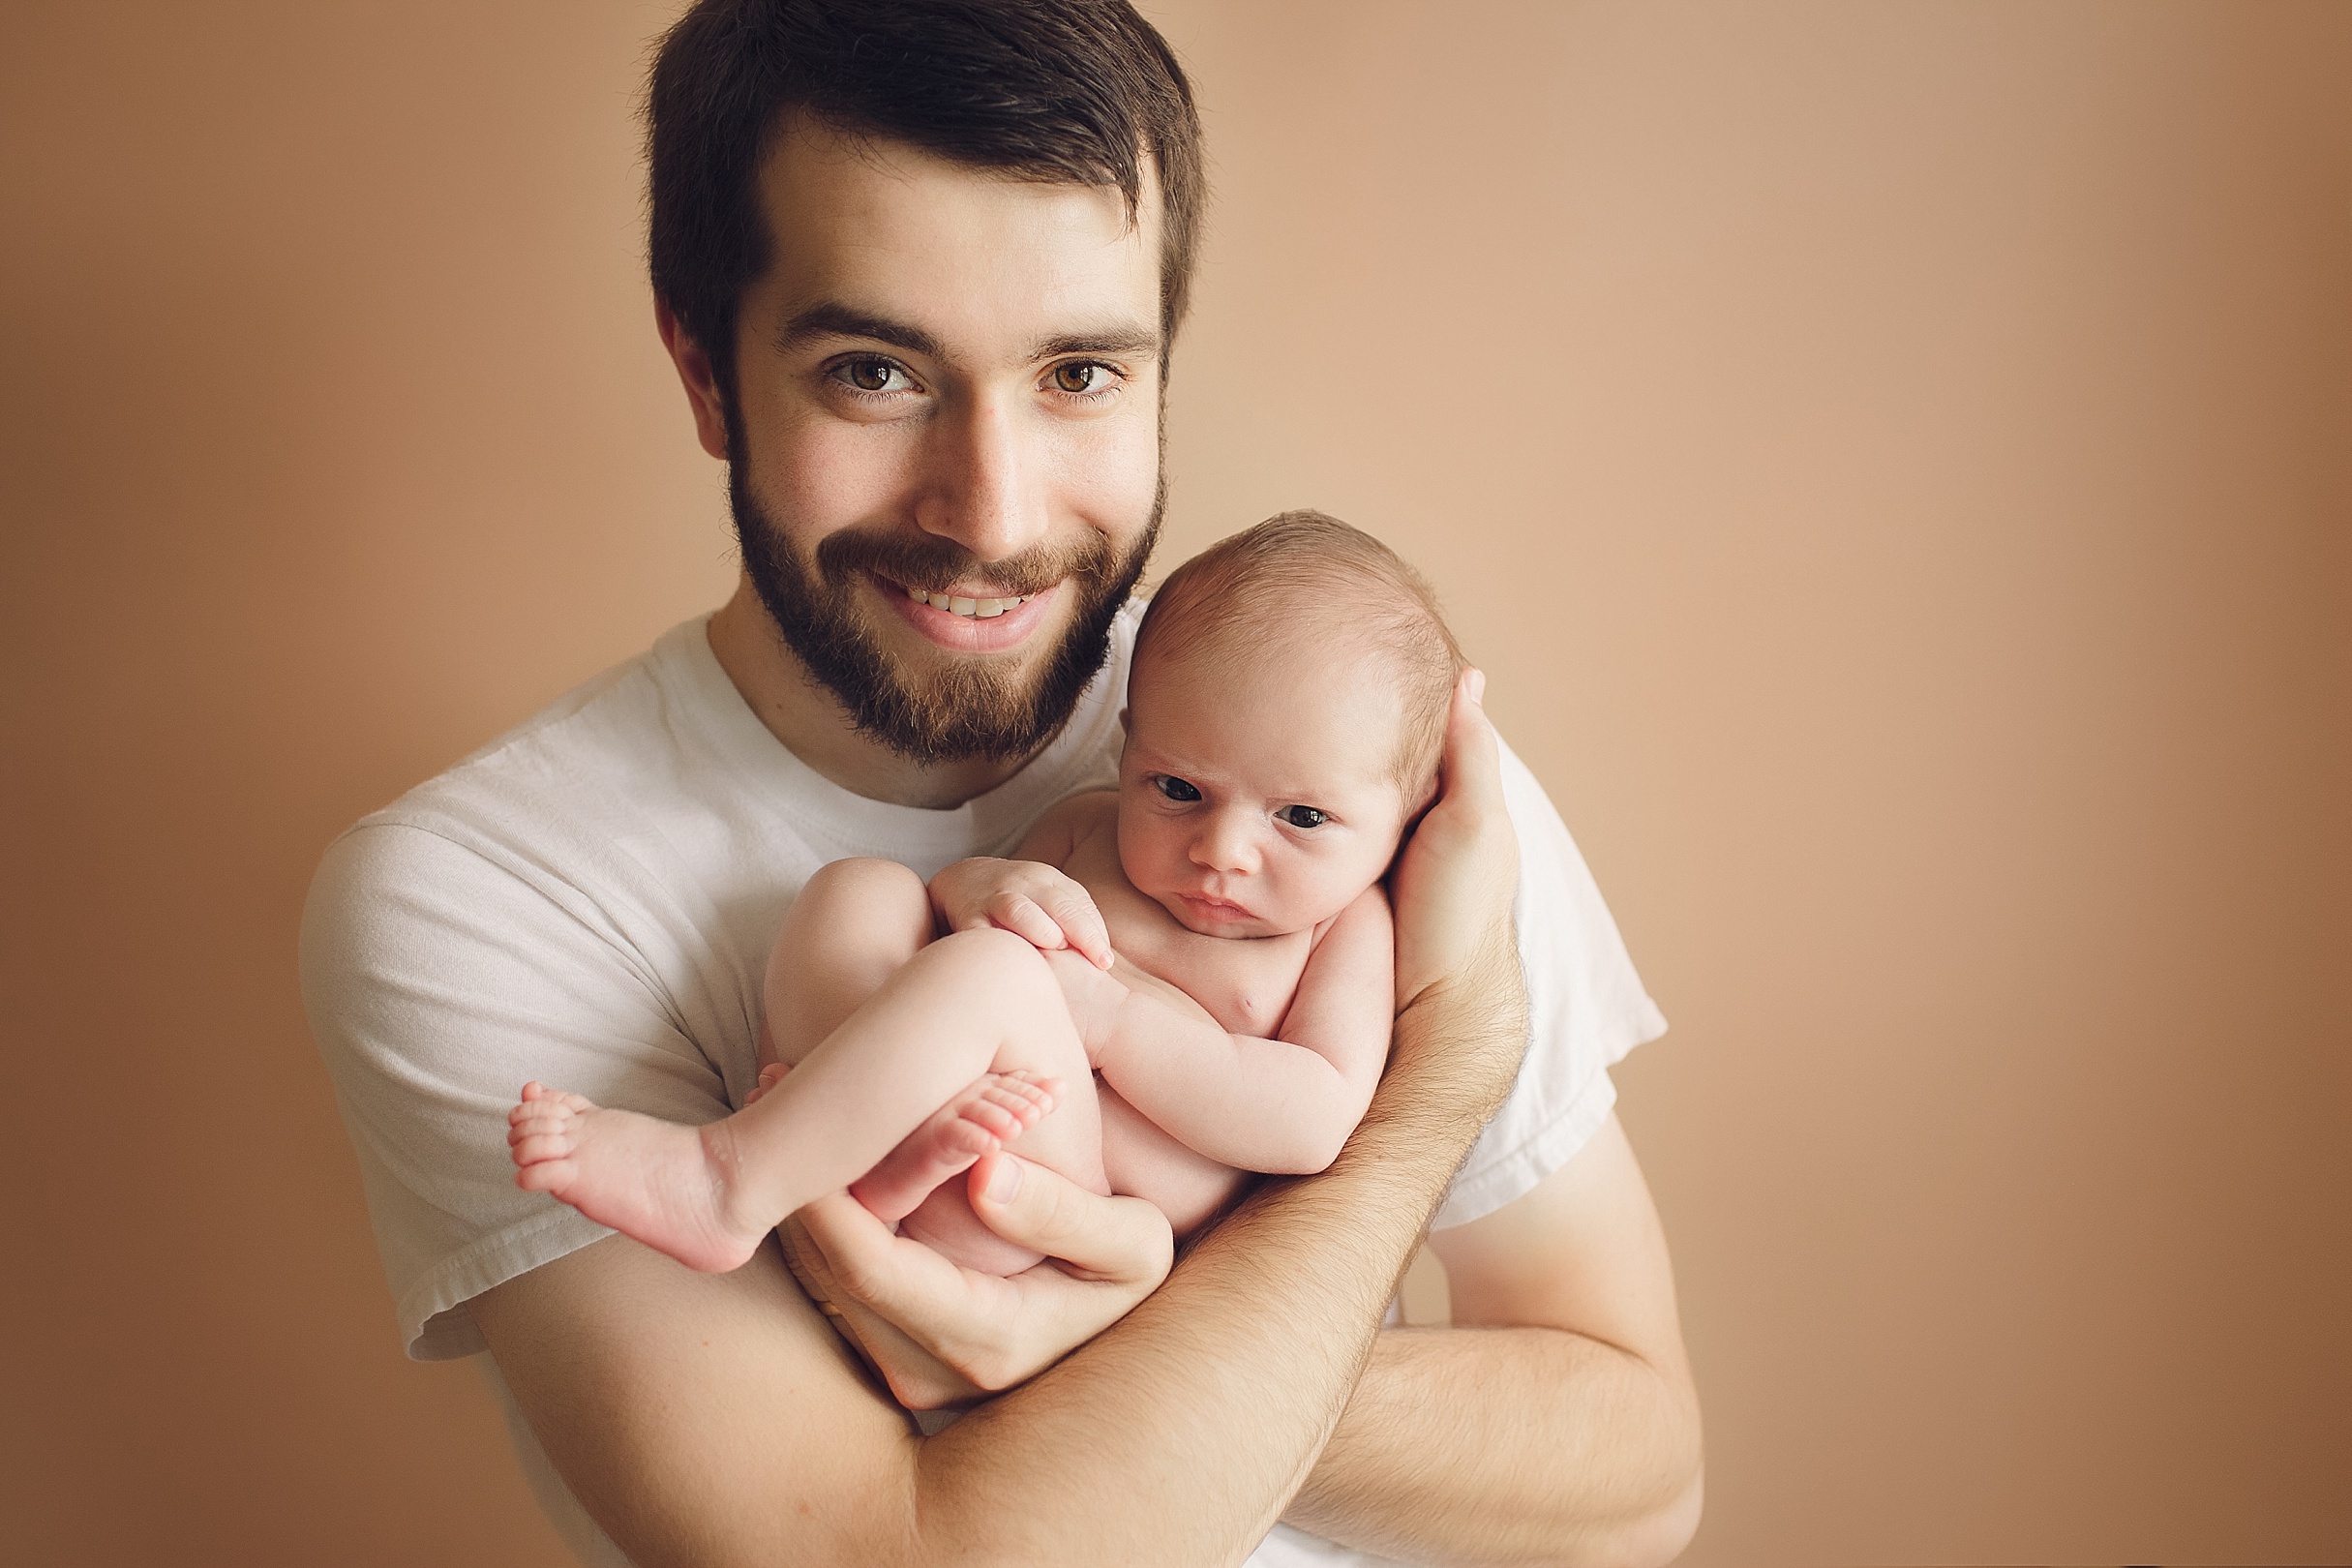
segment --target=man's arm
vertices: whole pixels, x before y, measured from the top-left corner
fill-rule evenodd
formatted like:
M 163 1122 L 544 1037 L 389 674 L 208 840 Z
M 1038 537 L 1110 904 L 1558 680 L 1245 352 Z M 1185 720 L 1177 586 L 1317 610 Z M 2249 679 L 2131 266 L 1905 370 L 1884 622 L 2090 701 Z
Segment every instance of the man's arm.
M 1237 1563 L 1282 1512 L 1332 1432 L 1421 1228 L 1488 1108 L 1461 1090 L 1460 1057 L 1429 1051 L 1391 1082 L 1338 1162 L 1321 1178 L 1274 1183 L 1201 1241 L 1163 1287 L 1118 1324 L 1037 1377 L 926 1439 L 874 1391 L 769 1249 L 731 1276 L 701 1276 L 618 1237 L 586 1249 L 475 1298 L 474 1315 L 550 1459 L 589 1512 L 639 1564 L 1008 1562 Z
M 1699 1410 L 1682 1344 L 1665 1239 L 1631 1149 L 1613 1116 L 1564 1168 L 1496 1214 L 1430 1238 L 1452 1286 L 1454 1327 L 1384 1331 L 1338 1430 L 1285 1519 L 1296 1525 L 1376 1553 L 1440 1563 L 1666 1563 L 1684 1548 L 1698 1523 L 1702 1493 Z
M 1197 1245 L 1163 1286 L 1120 1322 L 1033 1379 L 931 1438 L 916 1437 L 869 1386 L 768 1250 L 732 1276 L 699 1277 L 619 1240 L 603 1242 L 477 1297 L 473 1312 L 534 1432 L 586 1507 L 640 1563 L 826 1562 L 1204 1563 L 1239 1561 L 1292 1498 L 1337 1423 L 1373 1344 L 1379 1317 L 1453 1170 L 1512 1082 L 1523 1039 L 1508 915 L 1517 867 L 1491 729 L 1462 696 L 1449 736 L 1445 790 L 1398 874 L 1419 892 L 1423 925 L 1400 921 L 1400 1014 L 1391 1070 L 1350 1144 L 1321 1178 L 1270 1183 Z

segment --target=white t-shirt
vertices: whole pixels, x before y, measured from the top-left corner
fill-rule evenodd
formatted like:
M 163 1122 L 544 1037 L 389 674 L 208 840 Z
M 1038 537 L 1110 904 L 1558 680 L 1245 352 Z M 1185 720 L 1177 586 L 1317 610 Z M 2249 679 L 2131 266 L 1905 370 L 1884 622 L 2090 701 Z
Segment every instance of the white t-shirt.
M 876 802 L 830 784 L 774 739 L 741 699 L 709 647 L 706 616 L 672 629 L 646 654 L 603 675 L 339 837 L 323 858 L 303 917 L 301 966 L 304 1002 L 354 1146 L 405 1346 L 418 1360 L 468 1356 L 486 1347 L 465 1306 L 476 1294 L 611 1233 L 567 1206 L 514 1188 L 504 1120 L 524 1082 L 536 1077 L 609 1104 L 696 1125 L 725 1115 L 753 1087 L 764 960 L 790 902 L 816 868 L 841 857 L 890 858 L 927 877 L 965 856 L 1008 854 L 1039 815 L 1070 793 L 1115 785 L 1128 661 L 1140 611 L 1131 605 L 1115 622 L 1112 656 L 1060 737 L 1016 777 L 956 809 L 929 810 Z M 1569 1160 L 1614 1104 L 1606 1067 L 1664 1030 L 1579 853 L 1532 775 L 1505 750 L 1505 792 L 1523 853 L 1518 914 L 1533 1038 L 1515 1091 L 1479 1140 L 1434 1220 L 1443 1228 L 1493 1212 Z M 575 1546 L 608 1552 L 574 1502 L 541 1489 Z M 535 1480 L 553 1479 L 523 1428 L 517 1437 Z M 1277 1539 L 1253 1562 L 1333 1560 L 1275 1555 L 1292 1544 Z

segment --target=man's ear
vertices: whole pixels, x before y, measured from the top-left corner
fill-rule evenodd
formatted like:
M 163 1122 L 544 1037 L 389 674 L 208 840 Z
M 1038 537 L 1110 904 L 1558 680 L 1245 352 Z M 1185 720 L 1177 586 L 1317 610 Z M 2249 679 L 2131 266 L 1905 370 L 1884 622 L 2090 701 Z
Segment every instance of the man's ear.
M 723 462 L 730 459 L 724 406 L 709 355 L 688 334 L 665 302 L 655 299 L 656 328 L 685 389 L 694 415 L 699 442 L 708 454 Z

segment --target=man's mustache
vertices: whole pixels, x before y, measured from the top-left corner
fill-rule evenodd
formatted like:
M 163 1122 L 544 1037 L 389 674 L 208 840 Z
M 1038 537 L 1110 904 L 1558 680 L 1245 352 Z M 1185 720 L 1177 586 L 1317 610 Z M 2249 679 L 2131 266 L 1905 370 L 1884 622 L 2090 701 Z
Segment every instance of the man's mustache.
M 963 581 L 980 578 L 1005 597 L 1036 593 L 1071 578 L 1106 577 L 1118 562 L 1108 539 L 1089 529 L 1076 543 L 1040 544 L 1002 560 L 986 561 L 953 540 L 930 534 L 846 528 L 830 533 L 818 543 L 815 555 L 819 573 L 835 586 L 856 572 L 869 572 L 906 587 L 932 592 L 945 592 Z

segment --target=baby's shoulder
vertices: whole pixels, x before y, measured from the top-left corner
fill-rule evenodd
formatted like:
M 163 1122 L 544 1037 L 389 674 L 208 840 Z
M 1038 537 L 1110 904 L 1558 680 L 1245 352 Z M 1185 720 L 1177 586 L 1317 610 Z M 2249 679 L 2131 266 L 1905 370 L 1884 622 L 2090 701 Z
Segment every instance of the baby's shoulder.
M 1042 862 L 1075 874 L 1078 861 L 1100 855 L 1106 844 L 1116 851 L 1116 793 L 1096 790 L 1061 799 L 1033 824 L 1013 851 L 1013 859 Z
M 1115 840 L 1118 796 L 1115 790 L 1097 790 L 1070 797 L 1055 808 L 1054 815 L 1061 820 L 1074 847 L 1083 847 L 1090 841 L 1108 834 Z
M 1312 928 L 1311 948 L 1318 948 L 1335 929 L 1344 924 L 1353 932 L 1366 933 L 1385 942 L 1393 940 L 1393 909 L 1383 883 L 1375 881 L 1346 906 Z

